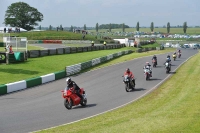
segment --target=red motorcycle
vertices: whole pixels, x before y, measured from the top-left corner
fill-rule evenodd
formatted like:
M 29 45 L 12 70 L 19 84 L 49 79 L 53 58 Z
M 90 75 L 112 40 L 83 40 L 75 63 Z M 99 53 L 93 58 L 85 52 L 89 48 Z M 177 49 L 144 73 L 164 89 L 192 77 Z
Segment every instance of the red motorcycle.
M 73 87 L 72 88 L 68 88 L 65 90 L 60 91 L 62 92 L 62 96 L 64 99 L 64 105 L 67 109 L 71 109 L 73 105 L 74 106 L 81 104 L 82 106 L 86 106 L 87 102 L 86 94 L 84 89 L 82 88 L 80 88 L 80 93 L 83 97 L 83 100 L 81 100 L 81 99 L 75 92 L 75 91 Z

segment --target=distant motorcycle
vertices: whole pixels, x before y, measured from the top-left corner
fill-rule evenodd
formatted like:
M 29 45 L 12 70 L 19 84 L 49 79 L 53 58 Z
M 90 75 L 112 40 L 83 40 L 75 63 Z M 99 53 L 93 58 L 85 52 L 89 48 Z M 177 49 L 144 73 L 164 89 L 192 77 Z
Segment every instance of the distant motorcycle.
M 149 69 L 144 69 L 144 75 L 146 80 L 150 80 L 151 74 Z
M 181 53 L 178 53 L 178 58 L 182 57 L 181 56 Z
M 166 62 L 165 64 L 166 74 L 167 74 L 171 71 L 171 67 L 169 62 Z
M 71 109 L 73 105 L 74 106 L 81 104 L 82 106 L 86 106 L 87 102 L 86 94 L 84 89 L 82 88 L 80 88 L 80 93 L 83 97 L 83 100 L 81 100 L 81 98 L 75 93 L 73 92 L 75 91 L 73 87 L 71 88 L 69 88 L 65 90 L 60 91 L 62 92 L 62 96 L 64 99 L 64 105 L 67 109 Z
M 176 54 L 173 54 L 173 58 L 175 62 L 176 59 Z
M 154 58 L 152 61 L 153 67 L 156 67 L 157 66 L 157 62 Z
M 125 88 L 126 92 L 130 92 L 130 91 L 135 89 L 135 86 L 131 80 L 133 80 L 127 75 L 122 76 L 123 78 L 123 83 L 125 84 Z M 134 78 L 134 80 L 135 80 L 135 79 Z

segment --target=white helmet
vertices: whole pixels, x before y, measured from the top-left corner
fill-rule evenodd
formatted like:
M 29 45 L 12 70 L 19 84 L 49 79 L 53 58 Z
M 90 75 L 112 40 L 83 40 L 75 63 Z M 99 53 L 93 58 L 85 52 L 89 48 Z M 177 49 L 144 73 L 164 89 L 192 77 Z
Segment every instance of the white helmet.
M 70 84 L 72 80 L 71 79 L 69 76 L 66 80 L 68 86 Z

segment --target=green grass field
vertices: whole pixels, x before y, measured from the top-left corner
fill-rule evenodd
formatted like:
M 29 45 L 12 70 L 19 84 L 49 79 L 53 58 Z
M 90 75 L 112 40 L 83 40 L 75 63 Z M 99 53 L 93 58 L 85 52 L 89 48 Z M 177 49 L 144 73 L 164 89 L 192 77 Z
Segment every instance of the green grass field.
M 82 36 L 83 35 L 79 33 L 75 33 L 66 31 L 32 31 L 28 32 L 14 33 L 9 34 L 11 35 L 9 36 L 27 37 L 28 40 L 83 40 Z M 88 35 L 86 35 L 84 40 L 95 40 L 94 36 Z
M 192 35 L 200 34 L 200 28 L 187 28 L 186 33 L 187 34 L 194 34 Z M 184 34 L 183 29 L 184 28 L 170 28 L 170 33 L 173 34 Z M 165 28 L 154 28 L 154 32 L 156 32 L 167 33 L 167 29 Z M 146 32 L 150 33 L 150 31 L 151 33 L 150 28 L 140 28 L 139 31 L 142 32 Z M 136 30 L 136 28 L 127 28 L 126 27 L 125 32 L 135 32 Z M 113 29 L 110 31 L 115 32 L 122 32 L 122 29 Z M 99 29 L 99 32 L 107 32 L 108 29 Z M 87 30 L 91 32 L 96 32 L 96 30 Z
M 71 65 L 76 64 L 104 56 L 115 53 L 120 51 L 129 50 L 135 50 L 135 48 L 131 47 L 124 47 L 126 48 L 108 50 L 104 50 L 87 52 L 73 54 L 69 54 L 52 56 L 46 56 L 38 58 L 30 58 L 24 63 L 11 64 L 7 65 L 4 64 L 0 65 L 0 75 L 5 78 L 0 79 L 0 84 L 4 84 L 8 83 L 22 80 L 35 77 L 40 76 L 47 74 L 64 70 L 66 66 L 70 66 Z M 151 52 L 147 53 L 137 54 L 139 53 L 130 54 L 134 57 L 135 55 L 139 56 L 143 56 L 151 54 Z M 154 51 L 154 53 L 167 52 L 170 50 L 165 50 L 163 51 Z
M 65 31 L 41 31 L 33 32 L 33 31 L 31 32 L 11 33 L 10 36 L 25 37 L 27 37 L 29 41 L 30 40 L 83 40 L 82 38 L 82 34 L 78 33 L 76 33 Z M 115 34 L 108 34 L 107 31 L 107 29 L 99 29 L 99 34 L 100 32 L 101 36 L 108 36 L 116 38 L 123 38 L 127 36 L 119 36 Z M 88 30 L 89 32 L 93 32 L 93 35 L 87 34 L 84 40 L 95 40 L 99 40 L 100 38 L 98 35 L 97 39 L 95 38 L 96 34 L 96 31 L 94 30 Z M 186 34 L 195 35 L 200 34 L 200 28 L 187 28 L 187 30 Z M 183 28 L 170 28 L 170 34 L 184 34 L 183 32 Z M 166 28 L 154 28 L 154 32 L 158 32 L 165 33 L 167 32 Z M 134 28 L 127 28 L 126 27 L 125 32 L 134 32 L 137 30 Z M 150 32 L 150 28 L 140 28 L 140 30 L 138 31 L 145 32 Z M 112 29 L 112 32 L 122 32 L 122 29 Z M 107 33 L 103 33 L 104 32 L 105 32 Z
M 200 62 L 200 53 L 192 58 L 181 67 L 177 70 L 176 74 L 175 74 L 159 87 L 152 92 L 146 96 L 126 106 L 104 114 L 78 122 L 71 124 L 64 125 L 59 127 L 41 131 L 37 133 L 66 133 L 64 132 L 73 133 L 136 133 L 175 133 L 195 133 L 200 132 L 200 82 L 196 81 L 200 78 L 200 68 L 199 70 Z M 138 56 L 127 55 L 98 67 L 101 67 L 115 63 L 128 60 Z M 141 54 L 147 54 L 146 52 Z

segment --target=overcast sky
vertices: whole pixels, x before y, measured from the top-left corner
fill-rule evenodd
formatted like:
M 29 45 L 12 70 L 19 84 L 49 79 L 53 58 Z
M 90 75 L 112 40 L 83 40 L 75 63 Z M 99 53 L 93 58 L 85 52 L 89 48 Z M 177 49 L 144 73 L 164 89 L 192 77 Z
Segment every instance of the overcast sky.
M 129 26 L 134 27 L 136 26 L 137 22 L 139 22 L 140 26 L 145 26 L 149 27 L 151 22 L 154 22 L 154 26 L 162 26 L 166 25 L 169 21 L 171 26 L 183 25 L 186 21 L 188 26 L 200 26 L 200 0 L 0 0 L 0 27 L 3 26 L 5 12 L 9 6 L 13 3 L 21 1 L 26 3 L 35 8 L 45 16 L 43 21 L 38 23 L 43 27 L 49 27 L 50 24 L 55 27 L 62 25 L 64 27 L 76 26 L 83 27 L 85 23 L 87 27 L 95 27 L 96 23 L 100 24 L 98 25 L 112 23 L 119 24 L 124 23 Z

